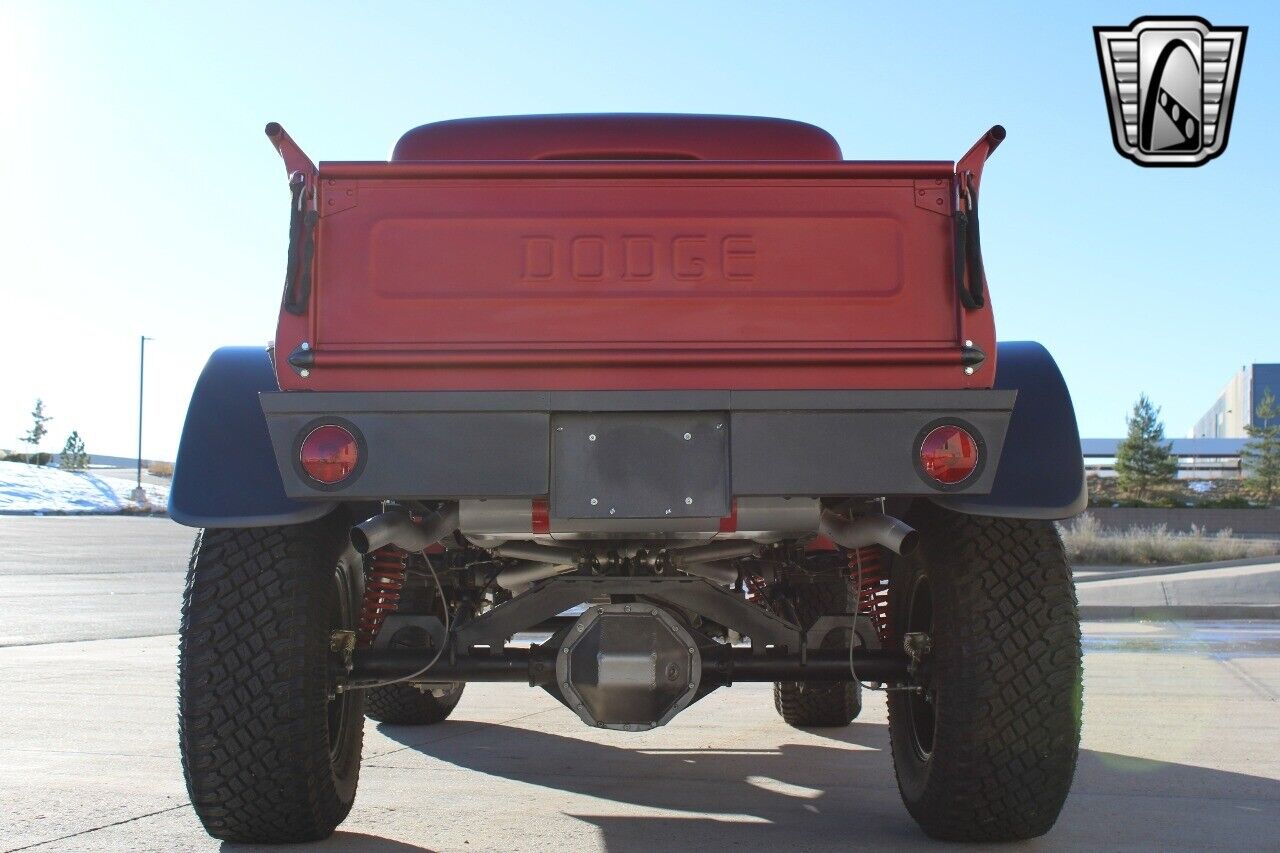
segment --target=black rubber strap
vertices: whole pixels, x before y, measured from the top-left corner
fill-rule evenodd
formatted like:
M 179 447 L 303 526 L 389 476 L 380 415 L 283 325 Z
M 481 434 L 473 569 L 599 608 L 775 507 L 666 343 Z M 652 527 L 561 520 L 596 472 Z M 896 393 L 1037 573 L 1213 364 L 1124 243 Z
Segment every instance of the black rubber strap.
M 966 204 L 957 207 L 954 216 L 954 261 L 953 276 L 958 297 L 962 305 L 968 310 L 975 310 L 984 307 L 984 282 L 985 278 L 981 256 L 980 237 L 976 192 L 972 175 L 966 174 L 967 185 L 961 192 Z
M 953 229 L 954 237 L 954 268 L 953 273 L 955 286 L 959 299 L 964 307 L 971 310 L 977 307 L 968 291 L 965 280 L 967 265 L 968 224 L 968 214 L 964 211 L 958 208 L 953 215 L 954 223 Z
M 982 258 L 978 209 L 978 194 L 973 175 L 970 172 L 967 176 L 969 209 L 968 214 L 968 242 L 967 253 L 969 277 L 969 292 L 975 308 L 982 308 L 985 303 L 984 289 L 985 281 L 985 270 Z
M 302 265 L 296 301 L 292 313 L 301 314 L 306 312 L 309 302 L 312 278 L 312 268 L 315 245 L 315 228 L 319 215 L 317 211 L 312 210 L 307 212 L 304 218 L 303 228 L 305 233 L 305 238 L 302 255 Z
M 303 212 L 305 180 L 301 174 L 297 174 L 290 180 L 291 200 L 287 264 L 283 303 L 284 310 L 292 314 L 299 315 L 306 313 L 310 293 L 312 261 L 314 253 L 314 229 L 319 214 L 315 211 Z

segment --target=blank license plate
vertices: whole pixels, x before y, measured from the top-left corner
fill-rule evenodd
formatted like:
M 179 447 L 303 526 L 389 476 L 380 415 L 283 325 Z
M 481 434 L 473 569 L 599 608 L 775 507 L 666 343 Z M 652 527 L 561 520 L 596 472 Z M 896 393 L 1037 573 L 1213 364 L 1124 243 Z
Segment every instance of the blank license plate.
M 619 518 L 721 518 L 730 514 L 728 418 L 725 413 L 707 412 L 624 413 L 573 413 L 552 415 L 553 450 L 550 507 L 552 517 L 596 519 Z

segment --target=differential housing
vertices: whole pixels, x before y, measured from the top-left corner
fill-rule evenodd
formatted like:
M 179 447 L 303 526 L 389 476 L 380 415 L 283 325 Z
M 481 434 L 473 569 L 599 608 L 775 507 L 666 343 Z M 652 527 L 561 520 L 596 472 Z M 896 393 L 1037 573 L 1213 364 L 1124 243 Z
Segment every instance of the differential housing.
M 694 701 L 700 686 L 702 663 L 697 641 L 672 613 L 655 604 L 640 602 L 590 606 L 570 629 L 557 655 L 556 676 L 564 702 L 589 725 L 625 731 L 641 731 L 661 726 Z

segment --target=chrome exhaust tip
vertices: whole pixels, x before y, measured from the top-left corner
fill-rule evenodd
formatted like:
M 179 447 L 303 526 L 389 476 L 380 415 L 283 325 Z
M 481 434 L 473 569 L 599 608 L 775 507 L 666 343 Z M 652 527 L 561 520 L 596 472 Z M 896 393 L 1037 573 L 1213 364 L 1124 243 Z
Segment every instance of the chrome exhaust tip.
M 434 515 L 417 523 L 406 508 L 395 506 L 354 526 L 350 533 L 351 544 L 358 553 L 365 555 L 389 545 L 393 545 L 406 551 L 419 552 L 437 543 L 457 530 L 459 525 L 458 505 L 451 502 Z
M 918 547 L 920 538 L 916 530 L 898 519 L 884 515 L 865 515 L 850 519 L 836 514 L 829 510 L 824 510 L 820 518 L 819 531 L 836 543 L 848 549 L 856 549 L 872 545 L 880 545 L 902 556 L 908 556 Z

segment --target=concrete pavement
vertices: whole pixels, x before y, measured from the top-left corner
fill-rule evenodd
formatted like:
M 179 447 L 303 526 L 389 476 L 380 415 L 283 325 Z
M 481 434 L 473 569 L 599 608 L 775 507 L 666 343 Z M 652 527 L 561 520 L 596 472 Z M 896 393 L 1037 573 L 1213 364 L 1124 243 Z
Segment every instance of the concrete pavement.
M 541 691 L 505 685 L 470 685 L 452 720 L 432 728 L 367 725 L 364 768 L 355 810 L 324 850 L 536 850 L 931 849 L 899 803 L 889 758 L 883 699 L 872 695 L 861 719 L 846 730 L 802 732 L 784 726 L 773 711 L 768 685 L 742 685 L 717 692 L 654 733 L 625 734 L 587 728 Z M 1280 839 L 1280 624 L 1185 625 L 1087 624 L 1084 748 L 1074 788 L 1058 827 L 1034 847 L 1041 850 L 1261 849 Z M 173 638 L 143 638 L 0 648 L 0 676 L 8 686 L 9 711 L 0 721 L 0 851 L 216 850 L 187 805 L 176 750 Z
M 185 574 L 195 531 L 163 517 L 116 515 L 90 515 L 86 516 L 0 516 L 0 576 L 103 573 L 162 572 Z
M 48 517 L 0 517 L 0 646 L 81 640 L 176 634 L 183 583 L 195 532 L 164 518 L 117 516 L 52 516 Z
M 361 788 L 354 811 L 337 835 L 317 850 L 461 850 L 848 849 L 933 848 L 902 809 L 893 779 L 882 696 L 870 694 L 861 720 L 843 731 L 801 732 L 784 726 L 773 711 L 768 685 L 748 684 L 717 692 L 654 733 L 627 734 L 589 729 L 544 693 L 516 686 L 471 684 L 452 721 L 426 728 L 368 725 Z M 187 804 L 176 747 L 175 625 L 192 532 L 162 518 L 0 518 L 0 646 L 0 672 L 9 700 L 0 721 L 0 850 L 216 850 Z M 1280 836 L 1280 622 L 1188 623 L 1087 623 L 1084 748 L 1075 786 L 1059 825 L 1036 849 L 1260 849 Z
M 1191 566 L 1137 569 L 1085 576 L 1076 578 L 1077 596 L 1083 618 L 1280 618 L 1280 558 L 1260 558 L 1219 564 L 1206 564 L 1202 567 Z

